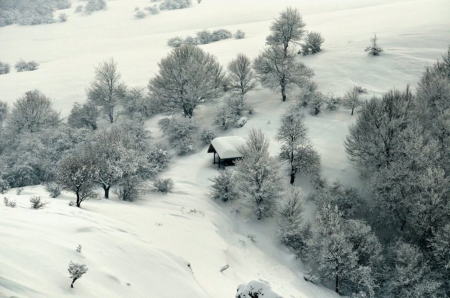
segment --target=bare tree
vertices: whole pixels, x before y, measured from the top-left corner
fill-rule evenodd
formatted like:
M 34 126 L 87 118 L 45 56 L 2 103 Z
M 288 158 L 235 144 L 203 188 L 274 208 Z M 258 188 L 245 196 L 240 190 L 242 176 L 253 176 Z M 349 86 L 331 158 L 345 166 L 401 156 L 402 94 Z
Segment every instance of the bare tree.
M 348 91 L 347 91 L 343 99 L 343 105 L 346 107 L 351 109 L 351 115 L 353 115 L 356 108 L 362 105 L 362 102 L 360 98 L 360 89 L 356 86 L 355 86 Z
M 115 107 L 125 95 L 126 87 L 121 81 L 120 83 L 121 76 L 117 69 L 117 63 L 111 57 L 111 59 L 100 63 L 95 69 L 95 78 L 91 85 L 87 91 L 88 99 L 95 103 L 96 105 L 101 107 L 104 117 L 112 123 L 114 122 L 116 114 L 115 111 Z
M 229 63 L 228 68 L 229 73 L 227 78 L 231 88 L 239 92 L 242 96 L 253 89 L 256 85 L 255 78 L 255 74 L 252 68 L 251 61 L 248 57 L 243 54 L 238 54 L 237 58 L 233 60 Z
M 52 108 L 51 100 L 38 90 L 26 92 L 24 96 L 20 98 L 13 104 L 13 108 L 7 120 L 7 125 L 10 130 L 15 133 L 26 132 L 35 132 L 41 130 L 42 128 L 53 127 L 57 126 L 60 122 L 59 113 Z
M 196 46 L 186 45 L 175 49 L 166 57 L 159 62 L 159 73 L 149 82 L 148 87 L 150 96 L 157 98 L 163 110 L 173 113 L 182 112 L 185 117 L 192 118 L 194 110 L 198 104 L 211 100 L 217 96 L 218 89 L 221 85 L 224 75 L 222 68 L 215 57 L 205 52 Z
M 266 38 L 266 44 L 272 46 L 277 45 L 282 47 L 285 58 L 289 53 L 288 48 L 291 43 L 298 43 L 301 39 L 305 32 L 304 28 L 306 25 L 302 20 L 302 18 L 297 9 L 289 7 L 287 9 L 281 12 L 279 18 L 274 21 L 269 29 L 273 32 Z
M 265 49 L 254 61 L 254 68 L 257 74 L 257 77 L 263 86 L 267 87 L 273 90 L 281 89 L 282 100 L 285 101 L 287 97 L 286 92 L 293 84 L 301 88 L 310 82 L 311 77 L 314 75 L 313 71 L 302 63 L 295 61 L 295 51 L 288 49 L 286 54 L 281 46 L 272 46 Z

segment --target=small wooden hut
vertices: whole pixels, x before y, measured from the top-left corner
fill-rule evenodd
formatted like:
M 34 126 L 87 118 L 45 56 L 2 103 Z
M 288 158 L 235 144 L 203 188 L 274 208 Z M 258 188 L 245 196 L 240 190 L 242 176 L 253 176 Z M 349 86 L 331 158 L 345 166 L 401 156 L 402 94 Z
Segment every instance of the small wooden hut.
M 212 140 L 207 152 L 210 153 L 214 153 L 213 164 L 216 164 L 216 154 L 218 157 L 218 167 L 220 168 L 221 164 L 225 165 L 234 165 L 235 160 L 242 158 L 242 154 L 238 150 L 241 146 L 245 144 L 245 139 L 241 137 L 235 136 L 228 136 L 224 137 L 218 137 Z

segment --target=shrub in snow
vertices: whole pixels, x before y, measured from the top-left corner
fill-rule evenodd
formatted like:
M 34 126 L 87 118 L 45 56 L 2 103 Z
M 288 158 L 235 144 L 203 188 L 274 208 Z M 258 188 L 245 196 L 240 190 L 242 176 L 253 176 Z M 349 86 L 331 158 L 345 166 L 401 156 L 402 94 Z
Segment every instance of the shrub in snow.
M 310 32 L 305 36 L 304 40 L 304 44 L 301 45 L 302 49 L 301 51 L 303 55 L 313 54 L 317 53 L 321 51 L 321 46 L 324 41 L 324 39 L 321 35 L 320 33 L 314 32 Z
M 173 37 L 168 40 L 167 45 L 171 47 L 180 47 L 183 43 L 183 39 L 180 37 Z
M 6 197 L 4 197 L 4 203 L 6 207 L 16 208 L 15 207 L 16 205 L 16 201 L 12 201 L 10 200 Z
M 237 39 L 241 39 L 245 38 L 245 33 L 243 31 L 239 30 L 238 29 L 234 35 L 234 38 Z
M 78 5 L 75 10 L 75 13 L 82 12 L 83 10 L 83 5 Z
M 211 42 L 211 32 L 207 30 L 201 30 L 203 31 L 196 32 L 197 39 L 199 44 L 207 44 Z
M 382 48 L 378 46 L 377 42 L 377 38 L 376 33 L 373 38 L 370 39 L 371 43 L 371 45 L 366 48 L 365 51 L 368 52 L 368 55 L 375 56 L 379 56 L 379 55 L 383 50 Z
M 58 17 L 60 21 L 61 22 L 66 22 L 68 18 L 67 14 L 63 13 L 61 13 L 61 15 L 60 13 Z
M 0 127 L 2 123 L 3 123 L 6 118 L 8 114 L 9 108 L 7 103 L 6 102 L 0 101 Z
M 227 30 L 223 29 L 218 29 L 220 30 L 215 30 L 211 35 L 211 41 L 213 42 L 231 38 L 233 36 L 231 32 Z
M 165 169 L 171 158 L 170 154 L 169 154 L 167 146 L 166 146 L 162 144 L 157 144 L 152 148 L 154 149 L 150 150 L 147 156 L 148 161 L 156 168 L 156 172 L 159 172 Z
M 201 139 L 204 144 L 209 145 L 214 138 L 216 138 L 216 134 L 214 130 L 207 128 L 206 128 L 201 131 L 200 136 Z
M 146 16 L 145 12 L 141 11 L 137 11 L 135 14 L 135 17 L 139 19 L 142 19 L 146 17 Z
M 27 62 L 22 59 L 14 65 L 17 72 L 32 71 L 37 70 L 39 66 L 39 64 L 35 61 L 32 60 L 32 61 Z
M 69 201 L 69 206 L 75 206 L 76 205 L 75 201 Z
M 199 43 L 197 39 L 197 38 L 191 36 L 187 36 L 183 41 L 183 44 L 188 45 L 198 45 Z
M 243 127 L 239 125 L 245 124 L 246 120 L 242 119 L 239 124 L 238 122 L 243 116 L 245 110 L 249 110 L 248 106 L 245 104 L 243 96 L 233 94 L 228 98 L 227 98 L 224 105 L 220 106 L 218 109 L 214 119 L 214 124 L 219 126 L 225 130 L 231 125 Z M 245 120 L 244 124 L 243 120 Z
M 155 4 L 154 6 L 150 6 L 145 8 L 145 10 L 148 10 L 150 14 L 155 15 L 159 13 L 159 10 L 157 6 Z
M 77 279 L 81 278 L 88 270 L 88 269 L 85 264 L 80 264 L 74 263 L 71 261 L 68 268 L 68 269 L 70 276 L 71 280 L 72 278 L 71 288 L 73 288 L 73 285 Z
M 16 189 L 16 194 L 18 195 L 22 194 L 20 193 L 25 189 L 22 187 L 20 187 Z
M 49 182 L 51 183 L 46 183 L 45 188 L 47 192 L 49 192 L 51 198 L 55 198 L 59 196 L 61 193 L 61 187 L 55 183 Z
M 248 121 L 247 117 L 243 117 L 239 118 L 235 123 L 235 127 L 237 128 L 240 128 L 244 126 L 247 122 Z
M 324 98 L 322 94 L 320 92 L 316 92 L 309 102 L 310 114 L 313 115 L 317 115 L 320 113 L 321 109 L 322 106 L 324 102 Z
M 210 194 L 212 198 L 216 200 L 220 200 L 224 202 L 232 201 L 238 198 L 238 192 L 236 186 L 236 182 L 233 178 L 233 171 L 229 169 L 225 169 L 220 171 L 218 176 L 214 177 L 209 180 L 213 182 L 212 187 L 211 185 L 212 190 Z
M 76 251 L 80 253 L 81 253 L 82 246 L 80 245 L 78 245 Z
M 0 193 L 3 194 L 7 192 L 10 188 L 10 185 L 8 181 L 6 180 L 4 180 L 0 178 Z
M 173 188 L 174 184 L 172 179 L 170 178 L 165 179 L 157 178 L 154 182 L 153 184 L 155 191 L 165 193 L 171 192 Z
M 168 10 L 181 9 L 186 8 L 191 6 L 192 4 L 191 0 L 164 0 L 160 5 L 160 9 L 163 10 Z
M 48 203 L 48 202 L 42 200 L 41 197 L 37 196 L 32 196 L 30 199 L 31 207 L 34 209 L 41 209 L 45 207 Z
M 85 10 L 88 14 L 89 13 L 96 11 L 103 10 L 107 8 L 107 4 L 105 0 L 88 0 L 86 6 L 85 5 Z
M 6 63 L 0 61 L 0 75 L 4 74 L 8 74 L 10 71 L 10 64 Z
M 200 126 L 194 119 L 190 118 L 178 117 L 161 119 L 158 123 L 164 135 L 168 137 L 170 145 L 175 149 L 178 154 L 184 154 L 194 150 L 195 148 L 195 141 L 198 135 Z
M 246 284 L 242 284 L 238 286 L 237 292 L 235 297 L 238 298 L 282 298 L 282 296 L 274 292 L 266 281 L 258 280 L 259 281 L 253 280 Z
M 141 179 L 135 175 L 131 176 L 122 178 L 118 183 L 118 184 L 115 189 L 115 191 L 120 199 L 131 202 L 138 198 L 139 195 L 144 192 L 143 184 Z
M 342 99 L 341 98 L 334 95 L 334 94 L 331 93 L 326 96 L 324 96 L 324 103 L 325 103 L 328 110 L 336 110 L 341 103 L 342 103 Z

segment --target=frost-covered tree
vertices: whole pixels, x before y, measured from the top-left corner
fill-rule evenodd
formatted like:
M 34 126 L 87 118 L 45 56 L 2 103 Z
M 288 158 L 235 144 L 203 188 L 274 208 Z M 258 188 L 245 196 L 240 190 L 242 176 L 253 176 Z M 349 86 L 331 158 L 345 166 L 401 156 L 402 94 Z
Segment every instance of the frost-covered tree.
M 302 115 L 295 109 L 290 109 L 287 113 L 282 116 L 281 121 L 281 125 L 275 138 L 282 143 L 282 152 L 279 157 L 283 160 L 287 160 L 291 166 L 291 184 L 293 184 L 295 180 L 296 169 L 293 165 L 294 161 L 294 153 L 295 149 L 299 144 L 303 144 L 307 142 L 307 128 L 302 120 Z
M 223 79 L 224 75 L 221 67 L 214 56 L 206 53 L 198 47 L 186 45 L 175 49 L 166 57 L 159 62 L 159 73 L 150 81 L 148 86 L 151 97 L 156 97 L 164 110 L 168 112 L 177 113 L 182 113 L 186 118 L 191 118 L 195 109 L 198 104 L 209 101 L 216 97 L 217 91 Z
M 85 264 L 82 264 L 74 263 L 71 261 L 69 265 L 69 266 L 68 270 L 70 274 L 70 278 L 72 279 L 71 288 L 73 288 L 73 283 L 74 285 L 75 281 L 82 277 L 88 270 L 88 269 Z
M 200 127 L 198 123 L 195 119 L 190 118 L 176 117 L 171 118 L 165 118 L 159 121 L 158 125 L 165 136 L 167 136 L 170 144 L 175 149 L 178 154 L 184 154 L 194 150 L 198 136 Z
M 283 48 L 277 45 L 269 46 L 253 61 L 253 66 L 257 75 L 257 78 L 263 86 L 267 87 L 273 90 L 281 90 L 282 100 L 286 101 L 286 91 L 293 86 L 297 86 L 301 88 L 308 84 L 313 75 L 313 71 L 302 63 L 295 61 L 295 53 L 292 49 L 288 49 L 285 53 Z
M 430 267 L 425 258 L 418 247 L 404 242 L 399 241 L 392 246 L 389 258 L 389 262 L 390 266 L 386 273 L 388 275 L 385 283 L 383 287 L 384 296 L 391 297 L 428 297 L 432 298 L 445 297 L 445 294 L 443 293 L 441 288 L 442 284 L 434 278 Z
M 60 120 L 59 113 L 52 108 L 51 100 L 38 90 L 25 92 L 25 95 L 18 99 L 14 103 L 6 124 L 8 129 L 12 132 L 16 133 L 27 132 L 36 132 L 44 128 L 55 127 L 60 124 Z
M 230 88 L 234 90 L 243 95 L 252 90 L 256 85 L 255 78 L 255 74 L 252 68 L 251 60 L 243 54 L 238 54 L 237 58 L 231 61 L 228 66 L 228 74 L 227 78 L 229 83 Z
M 378 47 L 377 41 L 377 37 L 375 33 L 374 36 L 374 37 L 370 39 L 371 43 L 371 45 L 366 48 L 365 51 L 368 52 L 368 55 L 375 56 L 379 56 L 379 55 L 383 50 L 379 45 Z
M 321 279 L 332 282 L 336 293 L 343 295 L 361 295 L 358 297 L 375 297 L 375 290 L 377 286 L 373 270 L 379 259 L 381 251 L 381 246 L 378 240 L 369 227 L 364 222 L 344 219 L 337 206 L 328 205 L 320 206 L 316 218 L 317 224 L 314 237 L 309 242 L 309 253 L 308 260 L 317 266 L 317 273 Z
M 128 89 L 125 95 L 122 99 L 122 103 L 123 109 L 122 113 L 126 115 L 131 119 L 135 119 L 136 118 L 140 120 L 146 119 L 148 117 L 153 114 L 150 100 L 145 96 L 145 89 L 138 87 L 134 87 L 129 89 Z
M 277 202 L 281 195 L 282 187 L 282 177 L 279 170 L 279 165 L 275 158 L 269 156 L 268 148 L 269 146 L 269 140 L 261 131 L 252 129 L 245 144 L 239 150 L 242 155 L 242 159 L 236 162 L 236 181 L 238 181 L 238 187 L 240 196 L 252 204 L 254 208 L 254 212 L 258 219 L 270 216 L 276 211 Z
M 84 150 L 74 152 L 60 161 L 58 165 L 56 180 L 65 190 L 75 193 L 76 197 L 76 206 L 81 208 L 81 203 L 87 199 L 96 197 L 94 190 L 95 186 L 94 179 L 96 172 L 95 161 L 92 156 L 92 152 Z
M 236 182 L 233 178 L 233 171 L 228 169 L 220 171 L 219 175 L 210 179 L 213 183 L 211 187 L 212 189 L 210 194 L 213 199 L 220 200 L 224 202 L 232 201 L 238 198 L 239 195 L 237 191 Z
M 7 117 L 9 110 L 8 104 L 7 103 L 0 100 L 0 128 Z
M 362 106 L 363 102 L 360 98 L 360 94 L 359 90 L 361 90 L 356 86 L 354 86 L 354 87 L 347 91 L 343 98 L 342 104 L 346 107 L 350 109 L 351 109 L 351 115 L 355 114 L 354 113 L 354 110 L 359 107 Z
M 289 56 L 288 46 L 292 43 L 298 43 L 304 35 L 305 31 L 304 29 L 305 25 L 300 14 L 297 9 L 289 7 L 287 9 L 281 12 L 279 17 L 271 24 L 270 29 L 272 32 L 266 39 L 266 44 L 272 46 L 281 46 L 284 58 L 285 57 Z
M 361 205 L 362 200 L 356 189 L 352 187 L 344 185 L 338 181 L 334 181 L 334 182 L 330 184 L 326 182 L 324 186 L 317 189 L 309 195 L 309 199 L 313 200 L 317 206 L 321 206 L 328 205 L 337 206 L 340 212 L 342 217 L 346 219 L 352 218 L 359 209 Z
M 304 208 L 304 199 L 301 192 L 301 189 L 294 186 L 291 186 L 285 194 L 283 202 L 280 208 L 278 225 L 279 229 L 278 233 L 281 243 L 294 249 L 299 255 L 303 255 L 307 247 L 307 243 L 312 236 L 311 224 L 304 222 L 303 216 Z
M 95 77 L 91 85 L 87 90 L 88 99 L 96 105 L 101 107 L 101 111 L 104 117 L 112 123 L 114 122 L 117 114 L 115 110 L 116 107 L 126 94 L 126 87 L 120 80 L 121 76 L 117 69 L 117 64 L 112 58 L 102 62 L 95 68 Z
M 293 184 L 297 173 L 311 175 L 313 179 L 317 178 L 319 176 L 320 168 L 320 156 L 313 146 L 308 142 L 306 143 L 300 143 L 295 146 L 292 151 L 288 146 L 284 145 L 282 146 L 281 151 L 279 155 L 279 159 L 285 161 L 289 162 L 290 166 L 290 174 L 291 178 L 290 183 Z
M 103 188 L 105 198 L 109 198 L 109 194 L 110 188 L 121 183 L 124 185 L 130 186 L 132 182 L 136 185 L 137 181 L 141 181 L 141 179 L 153 177 L 157 170 L 149 161 L 148 154 L 150 151 L 150 135 L 141 127 L 137 127 L 122 125 L 121 126 L 115 125 L 106 131 L 98 132 L 93 139 L 86 147 L 91 153 L 94 160 L 96 172 L 92 180 Z
M 97 128 L 97 119 L 99 115 L 99 112 L 96 105 L 92 101 L 88 101 L 82 105 L 78 103 L 74 104 L 67 120 L 67 122 L 71 127 L 78 128 L 86 128 L 94 130 L 98 129 Z
M 401 132 L 405 129 L 413 111 L 412 106 L 412 94 L 408 87 L 405 92 L 391 91 L 384 95 L 381 100 L 373 98 L 364 105 L 355 124 L 349 127 L 349 134 L 344 143 L 346 151 L 350 159 L 362 174 L 373 172 L 381 167 L 385 167 L 391 163 L 402 149 L 401 140 Z

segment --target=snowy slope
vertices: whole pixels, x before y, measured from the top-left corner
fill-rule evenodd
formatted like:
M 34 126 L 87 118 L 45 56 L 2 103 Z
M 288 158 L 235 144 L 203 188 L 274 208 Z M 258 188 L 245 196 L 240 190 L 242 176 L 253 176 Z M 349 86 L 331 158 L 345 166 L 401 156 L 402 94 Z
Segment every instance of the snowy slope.
M 18 196 L 13 189 L 5 196 L 18 201 L 15 209 L 0 206 L 0 297 L 186 297 L 233 297 L 238 285 L 256 279 L 267 280 L 283 297 L 308 298 L 337 297 L 330 290 L 304 282 L 302 265 L 288 250 L 276 244 L 274 223 L 270 220 L 259 222 L 247 215 L 247 210 L 211 202 L 208 196 L 210 180 L 217 172 L 205 147 L 197 153 L 175 159 L 163 176 L 172 178 L 175 183 L 174 193 L 168 195 L 150 194 L 133 203 L 103 200 L 85 201 L 82 210 L 68 206 L 69 194 L 50 200 L 41 187 L 29 187 Z M 323 52 L 313 56 L 299 58 L 316 72 L 315 80 L 321 91 L 342 94 L 354 84 L 368 89 L 368 96 L 381 94 L 391 88 L 404 88 L 407 83 L 414 85 L 426 65 L 433 63 L 446 49 L 450 40 L 450 2 L 446 0 L 341 0 L 290 0 L 205 0 L 186 10 L 168 11 L 140 20 L 134 19 L 134 8 L 152 5 L 148 0 L 117 0 L 108 2 L 108 9 L 88 16 L 74 14 L 74 7 L 66 11 L 70 18 L 67 22 L 33 27 L 11 26 L 0 28 L 0 60 L 13 64 L 20 58 L 37 61 L 42 65 L 38 71 L 0 75 L 0 100 L 11 103 L 26 91 L 37 88 L 54 99 L 54 105 L 66 117 L 74 102 L 85 102 L 85 89 L 93 78 L 94 64 L 114 56 L 127 85 L 144 87 L 157 70 L 157 62 L 171 50 L 165 44 L 170 37 L 191 35 L 202 29 L 224 28 L 232 31 L 243 30 L 247 37 L 241 40 L 226 40 L 201 47 L 216 55 L 221 63 L 226 64 L 240 52 L 254 58 L 263 47 L 271 20 L 288 5 L 297 7 L 302 14 L 309 30 L 321 32 L 326 39 Z M 357 174 L 348 163 L 342 144 L 348 127 L 355 119 L 347 110 L 325 111 L 317 116 L 305 115 L 310 137 L 321 154 L 324 176 L 351 184 L 358 184 Z M 279 118 L 291 103 L 281 103 L 280 96 L 263 88 L 249 94 L 248 102 L 256 111 L 243 128 L 229 131 L 225 134 L 245 137 L 252 127 L 261 128 L 271 139 L 271 154 L 277 154 L 280 145 L 273 140 L 279 125 Z M 67 267 L 70 260 L 86 264 L 89 270 L 70 290 Z M 374 32 L 385 51 L 381 57 L 369 57 L 363 52 Z M 45 210 L 31 210 L 28 201 L 31 194 L 39 194 L 52 203 Z M 212 105 L 201 107 L 194 112 L 204 124 L 211 124 Z M 159 118 L 155 117 L 145 124 L 157 139 L 160 134 L 155 124 Z M 227 264 L 231 267 L 221 274 L 220 268 Z M 82 253 L 75 252 L 78 244 L 82 244 Z M 256 235 L 254 244 L 247 235 Z M 306 191 L 308 185 L 299 181 Z

